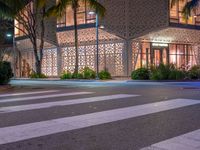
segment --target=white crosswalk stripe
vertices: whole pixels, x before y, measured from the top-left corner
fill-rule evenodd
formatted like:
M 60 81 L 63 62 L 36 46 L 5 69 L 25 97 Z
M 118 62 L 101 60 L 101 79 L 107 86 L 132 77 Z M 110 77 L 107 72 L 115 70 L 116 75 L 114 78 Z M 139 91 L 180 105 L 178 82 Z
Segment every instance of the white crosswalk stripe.
M 68 93 L 54 94 L 46 95 L 38 96 L 24 97 L 15 98 L 7 99 L 0 100 L 0 103 L 10 102 L 21 101 L 33 100 L 40 99 L 51 98 L 62 97 L 69 96 L 80 95 L 89 94 L 93 94 L 93 92 L 71 92 L 73 93 Z
M 76 104 L 79 104 L 92 102 L 105 101 L 117 99 L 133 97 L 140 96 L 138 95 L 121 94 L 115 94 L 117 95 L 100 96 L 97 97 L 83 98 L 72 100 L 66 100 L 62 101 L 50 102 L 35 104 L 30 104 L 17 106 L 3 107 L 0 108 L 0 113 L 16 112 L 19 111 L 32 110 L 37 109 L 48 108 L 58 106 L 64 106 Z
M 200 150 L 200 129 L 198 130 L 196 130 L 192 132 L 186 133 L 188 134 L 183 134 L 183 135 L 166 140 L 152 145 L 149 147 L 147 147 L 140 150 Z
M 70 117 L 61 118 L 50 120 L 20 125 L 0 128 L 0 144 L 5 144 L 33 138 L 36 138 L 42 136 L 46 136 L 52 134 L 83 128 L 102 124 L 107 123 L 111 123 L 111 122 L 123 120 L 141 116 L 160 112 L 175 109 L 193 105 L 200 104 L 200 100 L 182 99 L 175 99 L 171 100 L 153 103 L 134 106 L 116 109 L 82 115 Z
M 6 97 L 11 96 L 9 97 L 14 96 L 19 96 L 26 95 L 37 94 L 50 93 L 57 92 L 60 90 L 49 90 L 47 91 L 42 91 L 30 92 L 16 93 L 4 94 L 0 94 L 0 97 Z

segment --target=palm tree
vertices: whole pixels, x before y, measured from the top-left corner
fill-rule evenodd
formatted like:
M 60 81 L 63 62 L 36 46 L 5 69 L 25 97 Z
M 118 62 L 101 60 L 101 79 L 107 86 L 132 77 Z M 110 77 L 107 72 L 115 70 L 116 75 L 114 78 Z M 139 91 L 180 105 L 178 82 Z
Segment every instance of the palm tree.
M 95 0 L 58 0 L 56 7 L 52 7 L 50 13 L 52 15 L 59 15 L 61 18 L 65 12 L 66 8 L 67 7 L 71 7 L 73 11 L 74 25 L 74 32 L 75 38 L 74 36 L 75 42 L 75 58 L 76 56 L 75 63 L 75 67 L 74 74 L 77 74 L 79 69 L 78 66 L 79 68 L 78 64 L 79 60 L 78 55 L 79 57 L 78 50 L 78 36 L 77 19 L 77 13 L 79 6 L 80 8 L 79 4 L 82 2 L 86 2 L 91 9 L 95 10 L 97 14 L 101 17 L 103 17 L 105 15 L 105 11 L 106 11 L 103 5 L 102 5 Z
M 187 2 L 182 11 L 182 13 L 185 19 L 187 19 L 191 16 L 191 12 L 197 8 L 200 2 L 200 0 L 190 0 L 192 1 Z M 172 7 L 177 3 L 180 1 L 185 1 L 183 0 L 171 0 L 171 7 Z

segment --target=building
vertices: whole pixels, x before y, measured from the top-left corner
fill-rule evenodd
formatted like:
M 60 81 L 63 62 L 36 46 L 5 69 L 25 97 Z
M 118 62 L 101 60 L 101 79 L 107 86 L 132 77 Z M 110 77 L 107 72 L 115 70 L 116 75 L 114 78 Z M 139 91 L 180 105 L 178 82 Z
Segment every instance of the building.
M 181 11 L 185 3 L 181 1 L 172 8 L 169 0 L 98 0 L 107 8 L 106 16 L 100 21 L 99 32 L 99 66 L 100 70 L 107 68 L 112 75 L 113 76 L 130 76 L 132 70 L 143 66 L 147 67 L 153 65 L 157 65 L 160 63 L 174 63 L 178 68 L 182 66 L 190 66 L 200 63 L 200 10 L 196 10 L 188 20 L 184 20 Z M 46 23 L 45 46 L 43 63 L 42 68 L 43 73 L 49 76 L 57 76 L 65 70 L 73 71 L 75 62 L 74 33 L 72 12 L 71 8 L 66 8 L 66 14 L 62 18 L 57 20 L 53 19 Z M 95 19 L 96 15 L 88 8 L 86 3 L 81 3 L 78 13 L 79 35 L 79 69 L 83 68 L 86 66 L 96 70 L 96 38 Z M 17 72 L 23 72 L 23 68 L 27 66 L 34 69 L 34 58 L 31 44 L 28 39 L 21 34 L 19 30 L 16 29 L 15 31 L 18 48 L 21 52 L 20 64 L 22 69 Z

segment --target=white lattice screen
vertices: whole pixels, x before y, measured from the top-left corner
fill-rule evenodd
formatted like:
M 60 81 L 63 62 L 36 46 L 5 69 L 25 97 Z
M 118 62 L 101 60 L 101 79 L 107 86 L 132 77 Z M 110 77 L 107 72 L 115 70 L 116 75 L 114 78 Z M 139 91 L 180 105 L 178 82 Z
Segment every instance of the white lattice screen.
M 58 76 L 58 72 L 57 61 L 57 49 L 46 49 L 48 50 L 44 50 L 43 56 L 42 67 L 42 73 L 43 73 L 48 76 Z
M 99 47 L 99 69 L 101 70 L 108 69 L 110 73 L 114 76 L 123 76 L 124 74 L 124 70 L 123 61 L 122 57 L 124 48 L 124 43 L 114 43 L 112 44 L 100 44 Z M 80 70 L 87 66 L 88 67 L 95 70 L 96 68 L 96 46 L 94 45 L 88 45 L 84 46 L 79 46 L 79 70 Z M 75 61 L 75 48 L 73 47 L 67 47 L 62 49 L 62 67 L 63 71 L 68 71 L 72 72 L 74 71 Z

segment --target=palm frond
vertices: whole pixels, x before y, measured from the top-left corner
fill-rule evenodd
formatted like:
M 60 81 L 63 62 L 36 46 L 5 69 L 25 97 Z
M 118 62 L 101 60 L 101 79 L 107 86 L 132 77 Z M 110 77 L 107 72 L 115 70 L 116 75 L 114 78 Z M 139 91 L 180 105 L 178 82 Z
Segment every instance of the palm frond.
M 6 19 L 14 19 L 15 15 L 19 13 L 31 0 L 0 0 L 0 17 Z
M 54 16 L 55 17 L 61 18 L 62 17 L 66 10 L 67 5 L 68 6 L 71 6 L 72 5 L 72 1 L 74 0 L 58 0 L 57 4 L 56 5 L 51 7 L 47 10 L 46 17 Z
M 95 0 L 86 0 L 86 3 L 88 3 L 90 8 L 95 10 L 100 17 L 104 17 L 106 12 L 106 10 L 104 6 Z
M 11 20 L 13 18 L 14 14 L 13 10 L 7 5 L 4 3 L 0 1 L 0 18 L 4 19 L 8 19 Z
M 41 8 L 45 6 L 47 4 L 47 0 L 36 0 L 36 6 L 37 8 Z
M 200 0 L 193 0 L 189 2 L 187 2 L 182 11 L 182 13 L 185 19 L 188 19 L 191 15 L 192 10 L 194 10 L 198 5 L 200 1 Z

